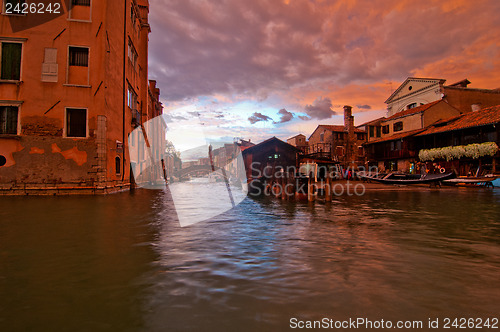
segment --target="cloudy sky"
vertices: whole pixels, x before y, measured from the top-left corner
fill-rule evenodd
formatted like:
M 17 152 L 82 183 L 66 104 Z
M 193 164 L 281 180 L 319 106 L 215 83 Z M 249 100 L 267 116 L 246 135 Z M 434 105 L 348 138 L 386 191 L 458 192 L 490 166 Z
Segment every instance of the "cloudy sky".
M 468 77 L 472 88 L 500 88 L 500 0 L 451 1 L 379 0 L 364 1 L 305 0 L 149 0 L 151 25 L 149 73 L 150 79 L 156 79 L 161 90 L 161 97 L 169 124 L 185 127 L 196 121 L 203 124 L 205 135 L 230 139 L 239 137 L 258 141 L 273 136 L 285 139 L 299 133 L 310 134 L 318 124 L 343 124 L 342 105 L 353 105 L 356 125 L 384 115 L 386 98 L 409 76 L 443 78 L 450 84 Z

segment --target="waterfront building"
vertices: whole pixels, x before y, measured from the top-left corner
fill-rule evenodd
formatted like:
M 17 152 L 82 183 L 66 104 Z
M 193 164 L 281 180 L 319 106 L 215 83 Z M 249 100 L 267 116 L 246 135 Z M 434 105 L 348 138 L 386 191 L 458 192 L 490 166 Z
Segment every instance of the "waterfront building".
M 498 148 L 500 145 L 500 105 L 499 105 L 472 112 L 438 122 L 428 127 L 414 136 L 419 152 L 423 149 L 429 150 L 441 148 L 442 152 L 439 157 L 430 156 L 424 161 L 429 161 L 431 158 L 442 167 L 453 170 L 459 175 L 477 175 L 494 174 L 500 171 L 500 153 L 498 150 L 489 154 L 481 155 L 481 150 L 485 147 L 477 146 L 470 146 L 470 144 L 480 144 L 484 146 L 494 142 Z M 466 151 L 469 149 L 474 149 L 478 151 Z
M 459 110 L 450 105 L 446 102 L 442 100 L 438 100 L 430 103 L 401 111 L 387 118 L 373 121 L 368 124 L 369 129 L 368 142 L 374 142 L 391 136 L 424 128 L 439 120 L 449 118 L 461 114 Z
M 272 178 L 278 169 L 283 169 L 286 173 L 287 169 L 292 170 L 292 172 L 298 168 L 299 154 L 301 154 L 301 150 L 296 147 L 285 142 L 275 137 L 273 137 L 260 143 L 245 149 L 242 153 L 244 163 L 246 171 L 247 181 L 250 182 L 253 180 L 258 179 L 265 174 L 263 169 L 267 168 L 267 174 Z M 289 175 L 293 176 L 296 174 L 291 174 Z
M 385 102 L 387 105 L 387 118 L 397 113 L 420 106 L 439 100 L 443 100 L 463 113 L 467 113 L 471 111 L 500 104 L 500 89 L 485 89 L 469 88 L 470 81 L 466 79 L 460 81 L 449 85 L 445 85 L 446 79 L 408 77 L 391 95 Z
M 365 147 L 370 165 L 378 166 L 380 171 L 400 171 L 413 173 L 417 172 L 417 166 L 420 161 L 419 152 L 423 149 L 448 148 L 454 146 L 465 146 L 469 144 L 493 142 L 499 146 L 500 128 L 500 107 L 499 105 L 438 120 L 426 127 L 402 132 L 367 142 Z M 473 170 L 477 171 L 480 167 L 485 170 L 494 173 L 498 171 L 499 159 L 499 152 L 495 154 L 483 156 L 461 155 L 451 156 L 447 158 L 439 157 L 435 160 L 440 166 L 454 171 L 459 175 L 467 175 Z
M 308 157 L 314 157 L 327 158 L 332 161 L 340 163 L 343 168 L 362 166 L 365 162 L 363 144 L 366 140 L 366 132 L 358 128 L 354 127 L 354 119 L 351 106 L 344 106 L 344 125 L 318 125 L 309 138 L 309 143 Z
M 377 166 L 382 171 L 405 171 L 414 172 L 417 163 L 419 147 L 413 137 L 421 132 L 426 128 L 440 121 L 452 118 L 488 107 L 500 104 L 500 89 L 476 89 L 467 87 L 471 82 L 466 79 L 450 85 L 445 85 L 446 79 L 418 78 L 409 77 L 396 89 L 386 101 L 387 105 L 387 117 L 376 119 L 357 127 L 366 129 L 368 133 L 368 142 L 364 145 L 370 166 Z
M 158 98 L 159 92 L 154 83 L 148 81 L 148 36 L 150 32 L 148 21 L 149 4 L 147 0 L 104 1 L 82 0 L 62 1 L 59 14 L 51 13 L 42 14 L 30 13 L 23 15 L 3 13 L 0 17 L 0 39 L 2 56 L 0 86 L 0 192 L 6 194 L 53 194 L 74 192 L 105 193 L 128 188 L 130 183 L 130 157 L 128 151 L 128 137 L 132 130 L 162 112 Z
M 450 105 L 441 99 L 424 105 L 402 111 L 380 121 L 378 121 L 376 126 L 372 124 L 368 126 L 374 127 L 379 126 L 381 134 L 381 137 L 374 137 L 369 135 L 368 141 L 365 145 L 365 149 L 370 156 L 370 166 L 379 166 L 379 169 L 390 170 L 396 170 L 411 169 L 417 152 L 412 144 L 409 138 L 421 131 L 423 129 L 439 120 L 449 118 L 460 115 L 460 111 Z M 373 129 L 369 129 L 371 134 Z M 376 134 L 379 130 L 375 130 Z M 377 162 L 373 161 L 374 158 Z
M 256 144 L 252 143 L 250 139 L 248 140 L 240 139 L 238 143 L 237 141 L 237 145 L 240 150 L 240 151 L 244 151 L 246 149 L 255 145 Z
M 368 141 L 373 140 L 382 136 L 382 128 L 381 123 L 385 118 L 386 117 L 381 117 L 376 119 L 375 119 L 357 126 L 356 127 L 356 128 L 364 131 L 367 135 L 367 139 Z
M 308 146 L 309 148 L 308 142 L 305 135 L 301 134 L 299 134 L 287 139 L 287 143 L 294 146 L 298 148 L 305 154 L 309 153 L 308 152 Z

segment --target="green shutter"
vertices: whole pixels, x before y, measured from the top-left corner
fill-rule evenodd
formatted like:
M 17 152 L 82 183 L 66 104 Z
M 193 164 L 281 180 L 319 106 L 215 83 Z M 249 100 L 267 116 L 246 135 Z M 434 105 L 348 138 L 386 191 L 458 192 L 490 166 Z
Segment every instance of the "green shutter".
M 8 43 L 4 42 L 2 45 L 2 52 L 1 75 L 1 79 L 10 80 L 20 80 L 21 58 L 22 44 L 18 43 Z

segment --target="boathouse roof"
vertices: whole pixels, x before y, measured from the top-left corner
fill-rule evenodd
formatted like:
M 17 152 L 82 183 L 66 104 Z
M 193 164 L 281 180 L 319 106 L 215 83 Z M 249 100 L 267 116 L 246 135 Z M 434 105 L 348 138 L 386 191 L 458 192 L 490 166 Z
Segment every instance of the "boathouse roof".
M 476 111 L 464 114 L 450 119 L 444 120 L 439 121 L 428 127 L 422 132 L 417 135 L 420 136 L 434 134 L 443 132 L 463 129 L 473 127 L 495 124 L 500 122 L 500 105 L 496 105 L 498 106 L 489 107 Z

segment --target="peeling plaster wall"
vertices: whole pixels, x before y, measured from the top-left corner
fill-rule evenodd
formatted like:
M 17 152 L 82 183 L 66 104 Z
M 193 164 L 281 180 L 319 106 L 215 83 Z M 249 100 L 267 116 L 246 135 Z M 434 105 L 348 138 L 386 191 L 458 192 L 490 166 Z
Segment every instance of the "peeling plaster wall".
M 23 29 L 12 29 L 27 26 L 30 17 L 0 15 L 1 37 L 22 40 L 21 79 L 16 84 L 0 82 L 0 104 L 19 105 L 18 135 L 0 135 L 0 157 L 0 179 L 0 189 L 9 188 L 13 185 L 54 183 L 63 184 L 85 183 L 97 186 L 116 186 L 124 189 L 130 182 L 130 159 L 128 153 L 128 135 L 133 130 L 131 110 L 127 106 L 127 89 L 132 86 L 138 96 L 137 110 L 141 112 L 145 123 L 148 119 L 148 92 L 147 65 L 149 24 L 147 25 L 147 1 L 139 7 L 134 0 L 118 1 L 92 1 L 89 13 L 72 12 L 73 16 L 90 15 L 90 20 L 85 22 L 70 20 L 67 13 L 42 24 Z M 66 108 L 83 108 L 87 110 L 87 138 L 66 138 Z M 40 75 L 46 48 L 57 49 L 56 60 L 58 69 L 55 81 L 48 82 Z M 89 47 L 88 67 L 68 66 L 69 46 Z M 129 58 L 127 48 L 130 40 L 139 55 L 135 68 Z M 98 117 L 105 117 L 107 123 L 98 140 Z M 132 21 L 131 16 L 132 7 L 140 14 L 141 20 Z M 121 158 L 120 173 L 116 174 L 115 157 Z
M 4 184 L 35 183 L 91 183 L 95 181 L 94 171 L 92 162 L 96 157 L 96 150 L 94 140 L 76 140 L 65 138 L 58 139 L 42 137 L 23 137 L 19 139 L 0 139 L 0 155 L 6 156 L 7 162 L 4 166 L 0 166 L 0 183 Z

